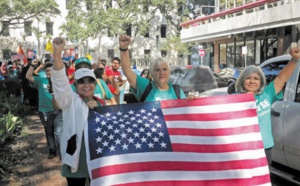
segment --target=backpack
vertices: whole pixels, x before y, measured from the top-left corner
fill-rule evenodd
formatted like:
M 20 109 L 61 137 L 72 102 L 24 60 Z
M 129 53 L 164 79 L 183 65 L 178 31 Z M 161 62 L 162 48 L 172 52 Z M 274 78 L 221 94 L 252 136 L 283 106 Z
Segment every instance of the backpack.
M 147 97 L 151 91 L 152 89 L 152 85 L 151 81 L 150 81 L 141 97 L 141 98 L 139 102 L 144 102 Z M 178 85 L 172 85 L 176 95 L 177 99 L 180 99 L 180 86 Z

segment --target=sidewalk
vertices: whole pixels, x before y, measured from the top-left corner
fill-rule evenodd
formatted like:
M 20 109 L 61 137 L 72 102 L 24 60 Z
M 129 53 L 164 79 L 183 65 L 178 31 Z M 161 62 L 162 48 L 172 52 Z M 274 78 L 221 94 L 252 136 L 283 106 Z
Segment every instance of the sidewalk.
M 45 136 L 43 127 L 37 114 L 27 117 L 24 131 L 29 134 L 27 138 L 29 143 L 32 142 L 27 146 L 30 146 L 31 150 L 26 150 L 28 154 L 28 158 L 23 159 L 16 165 L 17 173 L 17 178 L 13 178 L 16 176 L 11 176 L 9 185 L 15 186 L 19 184 L 23 186 L 66 186 L 67 184 L 66 179 L 61 176 L 61 162 L 57 156 L 53 159 L 48 159 L 48 150 Z

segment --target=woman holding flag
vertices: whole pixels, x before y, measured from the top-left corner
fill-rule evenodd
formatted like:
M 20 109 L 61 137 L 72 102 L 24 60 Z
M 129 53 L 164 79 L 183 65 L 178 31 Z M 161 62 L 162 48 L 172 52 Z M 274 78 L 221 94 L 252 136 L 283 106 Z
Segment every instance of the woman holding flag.
M 290 50 L 291 60 L 286 66 L 271 83 L 266 86 L 266 80 L 263 72 L 260 67 L 254 66 L 249 66 L 242 71 L 237 80 L 235 84 L 235 91 L 238 93 L 250 93 L 255 95 L 259 124 L 262 137 L 264 145 L 265 151 L 269 166 L 271 165 L 272 158 L 271 157 L 271 150 L 274 145 L 274 141 L 272 133 L 271 118 L 271 107 L 274 102 L 278 100 L 282 99 L 283 95 L 282 90 L 285 84 L 291 75 L 298 64 L 300 60 L 300 50 L 297 48 L 293 48 Z
M 62 51 L 65 45 L 65 40 L 62 38 L 54 38 L 53 43 L 54 61 L 52 75 L 53 92 L 56 100 L 63 113 L 63 132 L 61 140 L 62 169 L 62 174 L 67 180 L 69 186 L 73 185 L 76 186 L 84 186 L 89 176 L 86 159 L 85 141 L 83 133 L 85 126 L 90 124 L 91 120 L 95 120 L 92 110 L 94 107 L 106 105 L 104 101 L 94 96 L 94 91 L 96 84 L 96 78 L 93 71 L 91 69 L 85 68 L 77 69 L 74 75 L 76 92 L 76 94 L 72 89 L 69 82 L 61 56 Z

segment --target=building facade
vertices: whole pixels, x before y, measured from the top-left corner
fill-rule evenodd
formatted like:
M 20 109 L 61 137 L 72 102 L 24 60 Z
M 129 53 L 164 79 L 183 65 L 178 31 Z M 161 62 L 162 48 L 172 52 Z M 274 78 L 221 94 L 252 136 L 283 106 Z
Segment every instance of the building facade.
M 222 60 L 226 61 L 227 66 L 232 67 L 243 67 L 251 65 L 257 65 L 270 58 L 288 53 L 290 47 L 296 46 L 300 46 L 300 10 L 300 0 L 221 0 L 215 0 L 214 12 L 209 15 L 203 15 L 193 20 L 181 24 L 182 28 L 181 33 L 181 38 L 182 42 L 198 42 L 200 46 L 205 46 L 205 55 L 203 58 L 203 64 L 208 65 L 216 72 L 218 72 L 220 63 Z M 193 55 L 198 55 L 197 47 L 195 47 Z
M 59 7 L 61 14 L 55 17 L 51 17 L 50 20 L 44 20 L 38 21 L 34 19 L 25 23 L 18 29 L 11 29 L 8 27 L 0 38 L 0 60 L 5 61 L 11 60 L 10 54 L 13 52 L 17 52 L 18 46 L 22 46 L 23 50 L 28 57 L 28 53 L 34 51 L 38 58 L 42 59 L 45 53 L 48 57 L 50 52 L 44 50 L 49 39 L 51 42 L 52 39 L 59 36 L 67 38 L 67 35 L 61 31 L 60 27 L 66 23 L 66 19 L 68 12 L 67 5 L 69 0 L 55 0 Z M 135 36 L 133 44 L 130 51 L 133 63 L 135 63 L 139 66 L 147 66 L 152 58 L 159 56 L 164 57 L 170 61 L 173 66 L 181 62 L 178 58 L 177 52 L 173 51 L 166 51 L 161 49 L 161 46 L 165 43 L 167 38 L 173 31 L 169 28 L 166 20 L 163 15 L 157 12 L 153 20 L 149 23 L 150 25 L 149 33 L 143 36 L 139 35 Z M 79 43 L 75 41 L 68 41 L 65 48 L 66 52 L 72 48 L 79 57 L 89 54 L 94 58 L 91 62 L 96 62 L 99 55 L 103 58 L 109 61 L 114 57 L 119 55 L 118 36 L 111 36 L 110 38 L 108 34 L 96 39 L 89 38 L 83 43 Z M 125 31 L 130 35 L 134 36 L 136 34 L 131 32 L 131 26 Z M 29 30 L 33 27 L 37 29 L 39 34 L 35 34 Z M 87 11 L 87 6 L 82 3 L 82 9 Z M 5 21 L 2 21 L 0 26 L 5 27 Z M 112 6 L 114 6 L 114 1 L 112 1 Z

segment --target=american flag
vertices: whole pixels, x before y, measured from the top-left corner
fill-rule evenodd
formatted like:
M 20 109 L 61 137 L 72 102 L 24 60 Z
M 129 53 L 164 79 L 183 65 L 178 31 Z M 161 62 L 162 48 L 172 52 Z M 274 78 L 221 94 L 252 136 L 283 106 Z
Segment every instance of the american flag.
M 150 102 L 101 107 L 97 112 L 89 111 L 89 123 L 85 130 L 85 137 L 87 152 L 87 162 L 91 180 L 91 185 L 98 186 L 114 185 L 123 186 L 136 186 L 140 185 L 147 186 L 169 186 L 191 185 L 204 186 L 271 185 L 268 166 L 265 156 L 261 135 L 259 129 L 254 96 L 249 94 L 233 95 L 202 98 L 195 100 L 170 100 L 158 102 Z

